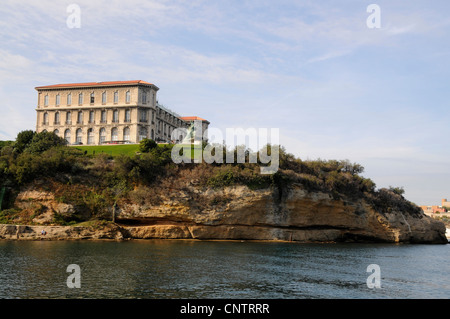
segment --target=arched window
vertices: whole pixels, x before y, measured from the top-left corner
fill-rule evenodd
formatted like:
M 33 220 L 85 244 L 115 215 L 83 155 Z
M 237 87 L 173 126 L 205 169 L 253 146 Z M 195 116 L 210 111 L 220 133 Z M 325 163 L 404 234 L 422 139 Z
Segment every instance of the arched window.
M 116 128 L 112 128 L 111 133 L 111 140 L 114 141 L 118 141 L 118 129 Z
M 43 123 L 44 125 L 48 125 L 48 114 L 46 111 L 43 116 Z
M 71 113 L 69 110 L 66 114 L 66 124 L 71 124 Z
M 102 95 L 102 103 L 105 104 L 106 104 L 107 98 L 106 92 L 103 92 Z
M 88 137 L 87 144 L 94 144 L 94 132 L 92 128 L 89 128 L 88 131 Z
M 78 102 L 79 105 L 82 105 L 83 103 L 83 93 L 79 93 Z
M 127 91 L 126 94 L 126 103 L 130 103 L 131 99 L 131 95 L 130 91 Z
M 123 131 L 123 140 L 125 141 L 129 141 L 130 139 L 130 129 L 129 127 L 125 127 Z
M 82 129 L 80 128 L 76 130 L 76 143 L 78 144 L 82 144 Z
M 100 137 L 99 135 L 100 139 L 100 144 L 103 144 L 106 140 L 106 130 L 105 128 L 101 128 L 99 133 Z
M 49 104 L 49 98 L 48 94 L 44 96 L 44 106 L 48 106 Z
M 59 130 L 57 129 L 55 129 L 53 133 L 58 136 L 59 136 Z
M 114 103 L 117 104 L 118 102 L 118 96 L 119 98 L 118 93 L 117 91 L 115 92 L 114 93 Z
M 60 123 L 60 113 L 58 112 L 55 113 L 54 124 L 59 125 Z
M 69 145 L 71 142 L 71 133 L 70 129 L 66 129 L 64 133 L 64 138 Z

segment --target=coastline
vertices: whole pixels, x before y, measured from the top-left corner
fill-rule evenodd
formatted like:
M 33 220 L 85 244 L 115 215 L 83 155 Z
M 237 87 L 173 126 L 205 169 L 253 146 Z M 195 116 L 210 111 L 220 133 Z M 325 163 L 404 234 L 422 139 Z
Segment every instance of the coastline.
M 49 226 L 43 225 L 26 225 L 0 224 L 0 241 L 93 241 L 97 240 L 108 241 L 125 241 L 136 240 L 143 241 L 156 239 L 159 240 L 183 240 L 206 241 L 248 242 L 265 242 L 272 243 L 276 242 L 293 243 L 318 243 L 322 244 L 345 243 L 382 243 L 377 240 L 364 240 L 360 241 L 356 240 L 345 241 L 327 240 L 288 240 L 276 238 L 271 239 L 265 238 L 206 238 L 167 236 L 141 237 L 133 235 L 128 228 L 113 223 L 102 226 L 71 226 L 53 225 Z M 446 236 L 449 243 L 450 241 L 450 228 L 446 228 Z M 386 242 L 388 244 L 408 244 L 408 242 Z

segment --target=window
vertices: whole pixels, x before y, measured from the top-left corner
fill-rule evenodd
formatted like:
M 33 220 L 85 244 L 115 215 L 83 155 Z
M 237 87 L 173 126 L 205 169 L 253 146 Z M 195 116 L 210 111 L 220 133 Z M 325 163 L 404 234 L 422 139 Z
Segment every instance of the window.
M 140 127 L 139 132 L 139 141 L 143 140 L 143 139 L 147 138 L 147 129 L 144 127 Z
M 131 97 L 131 95 L 130 91 L 127 91 L 126 94 L 126 103 L 130 103 Z
M 48 113 L 46 113 L 48 112 L 44 113 L 43 118 L 43 123 L 44 125 L 48 125 Z
M 88 137 L 87 144 L 94 144 L 94 132 L 92 128 L 91 128 L 89 129 L 88 130 Z
M 140 110 L 140 122 L 147 122 L 147 110 Z
M 153 139 L 155 139 L 154 135 L 154 131 L 152 128 L 151 133 L 151 139 L 155 140 Z
M 81 129 L 77 129 L 76 132 L 76 143 L 78 144 L 82 144 L 82 131 Z
M 106 110 L 102 110 L 101 113 L 101 123 L 106 123 L 107 121 L 107 115 Z
M 81 111 L 79 111 L 77 117 L 77 124 L 83 124 L 83 112 Z
M 64 138 L 69 145 L 71 142 L 71 131 L 68 129 L 66 129 L 64 133 Z
M 111 133 L 111 140 L 114 141 L 118 141 L 118 129 L 116 128 L 112 128 Z
M 89 114 L 89 123 L 91 124 L 95 122 L 94 119 L 95 112 L 94 111 L 90 111 Z
M 59 136 L 59 130 L 57 129 L 55 129 L 53 133 L 58 136 Z
M 106 130 L 105 128 L 101 128 L 100 131 L 100 144 L 103 144 L 106 140 Z
M 95 96 L 93 91 L 90 95 L 90 102 L 91 104 L 95 102 Z
M 49 102 L 49 98 L 48 94 L 44 96 L 44 106 L 48 106 Z
M 102 103 L 105 104 L 106 104 L 107 99 L 106 92 L 103 92 L 102 95 Z
M 113 123 L 118 123 L 119 121 L 119 112 L 118 110 L 114 110 L 113 113 Z
M 123 138 L 125 141 L 129 141 L 130 139 L 130 129 L 129 127 L 125 127 L 123 131 Z
M 83 93 L 79 93 L 78 102 L 79 105 L 82 105 L 83 103 Z
M 55 113 L 54 124 L 59 125 L 60 123 L 60 113 L 58 112 Z
M 118 91 L 114 92 L 114 103 L 117 104 L 118 102 L 118 92 L 116 92 Z
M 56 103 L 55 101 L 56 106 L 59 106 L 60 104 L 60 96 L 58 93 L 56 96 Z
M 147 92 L 143 91 L 142 94 L 142 103 L 145 104 L 147 103 Z
M 129 110 L 125 110 L 125 122 L 131 122 L 131 111 Z
M 66 113 L 66 124 L 71 124 L 71 113 L 70 111 Z
M 72 103 L 72 96 L 70 92 L 67 96 L 67 105 L 71 105 Z

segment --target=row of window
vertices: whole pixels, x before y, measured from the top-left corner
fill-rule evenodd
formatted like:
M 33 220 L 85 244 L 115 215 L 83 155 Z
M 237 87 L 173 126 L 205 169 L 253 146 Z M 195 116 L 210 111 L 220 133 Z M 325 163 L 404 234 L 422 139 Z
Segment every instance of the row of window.
M 80 128 L 75 131 L 75 144 L 83 144 L 83 130 Z M 107 132 L 105 128 L 101 128 L 99 131 L 99 144 L 107 143 Z M 87 144 L 95 144 L 95 134 L 93 129 L 89 128 L 87 131 Z M 110 134 L 111 132 L 111 141 L 119 141 L 119 128 L 112 128 Z M 125 127 L 122 132 L 123 141 L 131 141 L 130 136 L 130 127 Z M 72 144 L 72 135 L 70 129 L 66 129 L 63 136 L 68 144 Z M 145 138 L 148 138 L 148 133 L 147 128 L 141 127 L 139 131 L 139 141 Z M 155 137 L 154 131 L 152 128 L 150 138 L 154 139 Z M 54 132 L 58 137 L 60 133 L 57 128 Z
M 139 122 L 148 122 L 148 110 L 140 110 L 139 115 Z M 91 110 L 88 114 L 88 123 L 91 124 L 95 123 L 95 111 Z M 102 109 L 100 116 L 100 123 L 107 123 L 107 111 Z M 84 115 L 84 111 L 78 111 L 77 116 L 77 124 L 83 124 Z M 72 114 L 71 110 L 66 112 L 65 124 L 72 124 Z M 112 123 L 119 123 L 119 110 L 113 110 L 113 114 Z M 127 109 L 124 115 L 124 122 L 131 122 L 131 110 Z M 60 112 L 55 112 L 54 117 L 54 124 L 57 125 L 61 124 Z M 43 116 L 43 125 L 49 125 L 49 113 L 45 112 Z M 163 130 L 163 124 L 164 126 L 164 132 L 166 127 L 171 125 L 169 124 L 163 123 L 160 121 L 158 121 L 158 130 Z M 173 120 L 175 125 L 181 127 L 183 123 L 180 119 L 174 117 Z M 155 113 L 152 111 L 152 122 L 154 122 Z
M 100 116 L 100 123 L 107 123 L 107 111 L 102 109 Z M 112 123 L 119 123 L 119 110 L 113 110 L 113 114 Z M 95 123 L 95 111 L 89 111 L 88 123 L 92 124 Z M 55 112 L 54 117 L 54 124 L 57 125 L 61 124 L 61 119 L 60 112 Z M 82 110 L 77 113 L 77 124 L 83 124 L 84 115 Z M 124 118 L 124 122 L 131 122 L 131 110 L 125 110 Z M 68 111 L 65 118 L 65 124 L 72 124 L 72 112 Z M 46 111 L 43 116 L 43 125 L 49 125 L 49 115 Z
M 78 93 L 78 104 L 83 106 L 84 100 L 84 93 Z M 117 91 L 113 93 L 113 100 L 114 104 L 118 104 L 119 100 L 119 92 Z M 131 92 L 126 90 L 125 97 L 125 102 L 130 104 L 131 100 Z M 91 92 L 89 97 L 89 101 L 91 104 L 95 103 L 95 92 Z M 107 104 L 107 92 L 103 92 L 101 97 L 102 99 L 102 104 Z M 68 93 L 66 103 L 68 105 L 72 105 L 72 93 Z M 55 98 L 55 105 L 58 106 L 61 104 L 61 97 L 58 93 Z M 147 105 L 147 93 L 143 91 L 142 98 L 142 103 Z M 44 106 L 49 106 L 49 96 L 47 93 L 44 97 Z

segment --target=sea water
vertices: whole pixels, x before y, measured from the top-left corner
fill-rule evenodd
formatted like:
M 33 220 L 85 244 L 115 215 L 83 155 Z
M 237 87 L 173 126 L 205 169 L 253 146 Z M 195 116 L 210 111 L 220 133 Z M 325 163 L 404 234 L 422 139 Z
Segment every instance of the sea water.
M 264 242 L 157 240 L 136 240 L 123 242 L 107 241 L 0 241 L 0 298 L 147 298 L 151 299 L 184 298 L 249 298 L 253 299 L 356 298 L 440 298 L 449 298 L 450 291 L 450 245 L 364 244 L 311 244 Z M 368 265 L 378 265 L 379 287 L 368 286 L 368 279 L 372 274 Z M 69 288 L 68 281 L 73 274 L 69 265 L 78 265 L 79 288 Z

